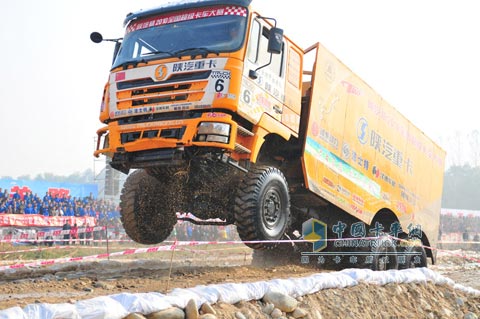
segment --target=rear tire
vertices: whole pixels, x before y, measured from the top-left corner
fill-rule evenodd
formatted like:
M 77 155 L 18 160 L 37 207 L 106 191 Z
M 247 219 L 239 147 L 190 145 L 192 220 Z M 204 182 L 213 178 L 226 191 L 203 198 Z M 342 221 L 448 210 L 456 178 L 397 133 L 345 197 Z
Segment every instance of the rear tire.
M 128 236 L 136 242 L 143 244 L 156 244 L 162 242 L 170 235 L 176 222 L 175 210 L 168 204 L 172 202 L 168 198 L 169 188 L 168 183 L 161 182 L 156 178 L 147 174 L 144 170 L 138 170 L 130 174 L 127 179 L 122 190 L 120 206 L 121 210 L 121 220 L 124 228 Z
M 402 253 L 400 255 L 404 254 L 405 258 L 404 257 L 405 263 L 399 263 L 399 269 L 419 268 L 424 267 L 428 267 L 427 256 L 426 251 L 420 239 L 412 239 L 407 242 L 407 246 L 402 249 Z
M 393 269 L 398 269 L 398 262 L 397 255 L 396 244 L 394 240 L 387 236 L 382 236 L 372 240 L 376 241 L 376 246 L 372 248 L 373 258 L 373 262 L 371 265 L 371 269 L 377 271 L 381 271 Z
M 289 225 L 290 219 L 290 200 L 286 178 L 278 168 L 263 166 L 252 169 L 238 187 L 235 200 L 234 211 L 235 220 L 240 238 L 244 241 L 246 245 L 254 249 L 274 249 L 279 243 L 250 243 L 250 241 L 274 241 L 282 239 Z

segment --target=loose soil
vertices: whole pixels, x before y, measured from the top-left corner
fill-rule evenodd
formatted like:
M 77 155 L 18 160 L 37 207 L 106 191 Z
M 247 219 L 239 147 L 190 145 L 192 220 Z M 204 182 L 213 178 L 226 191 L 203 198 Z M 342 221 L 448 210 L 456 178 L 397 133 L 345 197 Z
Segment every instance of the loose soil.
M 80 300 L 126 292 L 132 293 L 155 292 L 167 293 L 176 288 L 184 288 L 221 283 L 236 283 L 261 281 L 279 278 L 301 277 L 328 270 L 323 270 L 300 264 L 289 264 L 270 266 L 252 266 L 251 251 L 245 249 L 232 256 L 217 256 L 212 252 L 197 258 L 164 254 L 158 259 L 144 259 L 133 256 L 128 259 L 89 261 L 52 265 L 48 267 L 23 268 L 5 271 L 0 274 L 0 310 L 16 306 L 22 307 L 34 303 L 73 303 Z M 463 318 L 471 313 L 472 318 L 480 318 L 480 298 L 453 288 L 448 285 L 427 284 L 389 284 L 381 287 L 367 284 L 363 284 L 343 289 L 327 289 L 302 299 L 301 306 L 315 318 Z M 445 255 L 438 258 L 439 263 L 430 268 L 452 279 L 457 283 L 480 290 L 479 264 L 470 263 Z M 234 313 L 239 310 L 256 318 L 262 317 L 259 306 L 254 300 L 233 305 L 219 304 L 215 305 L 220 318 L 234 318 Z

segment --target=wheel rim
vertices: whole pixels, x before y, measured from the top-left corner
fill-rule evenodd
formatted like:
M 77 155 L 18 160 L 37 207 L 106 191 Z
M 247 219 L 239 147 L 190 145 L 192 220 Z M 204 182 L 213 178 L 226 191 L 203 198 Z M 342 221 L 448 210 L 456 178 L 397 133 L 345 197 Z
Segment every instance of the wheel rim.
M 382 271 L 392 269 L 397 269 L 398 266 L 395 247 L 394 242 L 389 239 L 380 239 L 379 242 L 379 247 L 375 251 L 379 258 L 375 258 L 375 262 L 372 269 Z
M 260 166 L 252 169 L 238 187 L 237 193 L 235 197 L 234 215 L 238 233 L 241 239 L 250 247 L 256 249 L 272 249 L 280 245 L 276 241 L 282 239 L 289 225 L 290 215 L 290 203 L 288 183 L 281 171 L 274 167 Z
M 377 269 L 381 271 L 383 271 L 389 269 L 388 266 L 390 262 L 390 257 L 388 254 L 389 250 L 385 248 L 386 249 L 382 249 L 379 253 L 380 255 L 378 259 Z
M 276 189 L 271 189 L 265 193 L 262 203 L 262 215 L 263 223 L 268 233 L 275 235 L 279 230 L 282 218 L 282 213 L 281 215 L 282 208 L 281 197 L 279 193 Z
M 410 268 L 416 268 L 425 267 L 426 265 L 426 254 L 424 249 L 420 246 L 415 246 L 410 249 L 410 252 L 415 253 L 417 254 L 408 256 L 407 261 L 407 267 Z

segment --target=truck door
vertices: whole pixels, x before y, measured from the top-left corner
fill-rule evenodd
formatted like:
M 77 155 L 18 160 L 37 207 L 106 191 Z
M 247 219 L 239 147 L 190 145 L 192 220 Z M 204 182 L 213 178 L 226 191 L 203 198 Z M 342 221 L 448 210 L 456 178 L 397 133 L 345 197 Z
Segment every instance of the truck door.
M 262 114 L 267 113 L 274 118 L 281 122 L 284 105 L 285 95 L 285 50 L 280 54 L 271 54 L 267 52 L 267 48 L 269 33 L 271 26 L 263 20 L 258 18 L 253 18 L 251 21 L 250 31 L 247 42 L 247 50 L 243 73 L 243 78 L 241 90 L 241 95 L 239 99 L 239 113 L 253 123 L 258 123 Z M 256 80 L 249 77 L 249 72 L 256 69 L 258 76 Z

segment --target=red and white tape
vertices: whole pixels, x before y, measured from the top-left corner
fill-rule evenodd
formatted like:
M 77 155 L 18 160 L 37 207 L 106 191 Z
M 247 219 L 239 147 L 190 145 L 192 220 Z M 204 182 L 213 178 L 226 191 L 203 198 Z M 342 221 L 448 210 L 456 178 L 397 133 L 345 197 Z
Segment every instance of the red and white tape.
M 92 260 L 106 258 L 116 256 L 121 256 L 137 254 L 142 253 L 150 253 L 162 251 L 174 250 L 178 246 L 193 246 L 205 244 L 225 244 L 244 243 L 240 241 L 241 242 L 228 241 L 230 242 L 175 242 L 171 245 L 151 247 L 128 249 L 123 251 L 110 253 L 103 253 L 94 255 L 77 257 L 63 258 L 54 259 L 37 261 L 28 263 L 21 263 L 10 265 L 0 266 L 0 271 L 11 269 L 16 269 L 28 267 L 36 267 L 55 264 L 72 262 L 76 262 L 88 260 Z
M 123 256 L 144 253 L 150 253 L 180 249 L 180 246 L 185 246 L 214 245 L 233 245 L 249 243 L 251 244 L 260 243 L 286 243 L 290 244 L 298 242 L 312 242 L 312 240 L 281 240 L 273 241 L 176 241 L 169 245 L 139 248 L 133 248 L 117 252 L 96 254 L 96 255 L 85 256 L 44 260 L 27 263 L 22 263 L 10 265 L 0 266 L 0 272 L 9 269 L 17 269 L 27 267 L 36 267 L 61 263 L 75 262 L 99 259 L 117 256 Z M 457 257 L 463 258 L 480 264 L 480 259 L 467 256 L 465 254 L 461 254 L 426 246 L 422 246 L 425 248 L 445 252 Z M 390 236 L 392 239 L 402 241 L 407 241 L 406 240 Z M 378 239 L 375 237 L 371 237 L 367 238 L 363 238 L 361 239 L 369 240 Z M 333 241 L 339 239 L 328 239 L 328 241 Z M 346 240 L 351 240 L 351 238 L 347 238 Z M 197 252 L 192 250 L 188 250 L 192 252 Z

